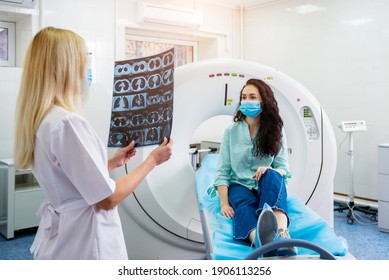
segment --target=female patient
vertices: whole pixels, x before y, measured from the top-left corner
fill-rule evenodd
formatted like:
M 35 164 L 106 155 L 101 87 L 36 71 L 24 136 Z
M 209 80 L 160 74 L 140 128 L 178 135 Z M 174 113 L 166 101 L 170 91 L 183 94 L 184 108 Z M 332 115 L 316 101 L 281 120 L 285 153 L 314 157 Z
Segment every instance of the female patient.
M 121 224 L 116 206 L 131 193 L 153 168 L 169 159 L 172 153 L 172 142 L 166 139 L 160 146 L 155 148 L 139 166 L 131 172 L 115 181 L 109 177 L 109 171 L 125 164 L 135 153 L 133 141 L 126 147 L 116 151 L 108 161 L 105 147 L 88 121 L 79 114 L 87 93 L 82 91 L 87 87 L 87 50 L 83 39 L 72 31 L 48 27 L 36 34 L 30 44 L 26 57 L 16 113 L 16 130 L 14 160 L 18 168 L 30 168 L 39 183 L 46 199 L 39 209 L 41 220 L 31 251 L 34 255 L 34 259 L 128 259 Z
M 233 219 L 234 239 L 246 240 L 258 246 L 271 242 L 275 239 L 283 239 L 290 238 L 288 231 L 289 219 L 287 213 L 287 196 L 285 180 L 289 175 L 289 169 L 287 157 L 287 143 L 283 133 L 283 122 L 279 114 L 278 106 L 271 88 L 263 81 L 256 79 L 249 79 L 240 93 L 240 106 L 234 117 L 234 123 L 226 129 L 222 141 L 219 161 L 214 186 L 218 191 L 220 199 L 222 215 Z M 281 248 L 266 255 L 267 256 L 282 255 L 296 255 L 296 248 Z

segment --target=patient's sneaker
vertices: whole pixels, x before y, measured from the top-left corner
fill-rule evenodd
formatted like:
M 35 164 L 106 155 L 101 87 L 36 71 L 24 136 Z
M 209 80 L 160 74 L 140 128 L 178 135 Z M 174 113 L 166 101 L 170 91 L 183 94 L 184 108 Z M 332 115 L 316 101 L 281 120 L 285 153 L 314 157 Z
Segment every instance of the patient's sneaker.
M 255 241 L 255 245 L 258 249 L 262 244 L 262 246 L 269 243 L 274 241 L 277 233 L 278 225 L 276 217 L 272 210 L 269 206 L 265 206 L 260 215 L 259 216 L 257 224 Z M 277 256 L 277 251 L 275 250 L 264 254 L 264 258 L 265 257 Z
M 278 256 L 292 256 L 297 255 L 297 248 L 292 246 L 290 247 L 282 247 L 277 249 L 277 252 Z M 289 239 L 291 238 L 289 234 L 288 230 L 282 229 L 283 228 L 279 229 L 278 230 L 277 235 L 275 239 L 276 240 L 284 240 Z

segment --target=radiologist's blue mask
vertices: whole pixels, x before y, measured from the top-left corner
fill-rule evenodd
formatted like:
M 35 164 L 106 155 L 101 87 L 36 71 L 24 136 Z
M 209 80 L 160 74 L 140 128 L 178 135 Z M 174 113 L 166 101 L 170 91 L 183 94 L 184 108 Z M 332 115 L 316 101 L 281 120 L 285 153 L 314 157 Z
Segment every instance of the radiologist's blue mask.
M 93 80 L 92 70 L 89 66 L 86 71 L 86 78 L 85 78 L 80 81 L 81 85 L 81 91 L 84 92 L 88 92 Z
M 93 74 L 91 64 L 91 53 L 88 53 L 87 63 L 86 70 L 86 79 L 81 80 L 81 88 L 82 92 L 88 92 L 89 88 L 91 85 L 93 81 Z
M 251 118 L 254 118 L 258 116 L 262 111 L 261 105 L 259 100 L 245 100 L 241 101 L 241 106 L 240 104 L 239 110 L 245 115 Z
M 93 80 L 92 71 L 91 67 L 88 67 L 87 72 L 87 76 L 88 86 L 91 86 Z
M 92 62 L 92 54 L 90 51 L 87 55 L 87 66 L 86 73 L 88 86 L 90 87 L 93 81 L 93 76 L 91 64 Z

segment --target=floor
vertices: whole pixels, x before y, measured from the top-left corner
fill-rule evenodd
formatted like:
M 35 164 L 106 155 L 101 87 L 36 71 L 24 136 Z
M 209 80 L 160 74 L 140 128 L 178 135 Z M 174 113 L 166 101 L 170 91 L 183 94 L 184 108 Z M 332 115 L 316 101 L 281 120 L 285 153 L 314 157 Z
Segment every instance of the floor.
M 348 211 L 339 212 L 335 210 L 334 215 L 334 230 L 337 235 L 342 236 L 348 241 L 349 251 L 357 260 L 389 260 L 389 234 L 378 230 L 378 222 L 370 220 L 371 216 L 357 211 L 353 211 L 355 218 L 352 224 L 349 224 L 347 215 Z
M 354 213 L 356 219 L 354 219 L 352 224 L 348 223 L 347 211 L 339 212 L 334 210 L 334 230 L 336 234 L 343 237 L 348 241 L 349 251 L 357 260 L 389 260 L 389 233 L 385 233 L 378 230 L 378 225 L 376 221 L 371 221 L 370 216 L 357 212 Z M 26 229 L 28 230 L 17 231 L 15 234 L 15 238 L 7 240 L 2 236 L 0 234 L 0 260 L 28 260 L 32 259 L 29 249 L 33 241 L 35 235 L 36 229 Z

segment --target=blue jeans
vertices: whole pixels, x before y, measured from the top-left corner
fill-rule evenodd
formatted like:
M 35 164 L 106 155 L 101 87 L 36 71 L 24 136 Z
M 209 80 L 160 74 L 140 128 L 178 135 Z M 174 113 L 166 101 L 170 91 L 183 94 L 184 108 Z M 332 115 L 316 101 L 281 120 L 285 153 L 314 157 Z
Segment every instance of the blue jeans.
M 258 218 L 266 202 L 272 209 L 277 209 L 283 211 L 286 215 L 289 223 L 287 204 L 287 192 L 284 178 L 276 171 L 268 169 L 262 176 L 258 183 L 258 190 L 252 190 L 240 185 L 233 185 L 229 186 L 228 193 L 229 202 L 235 213 L 233 217 L 233 223 L 234 239 L 246 240 L 252 230 L 256 228 Z

